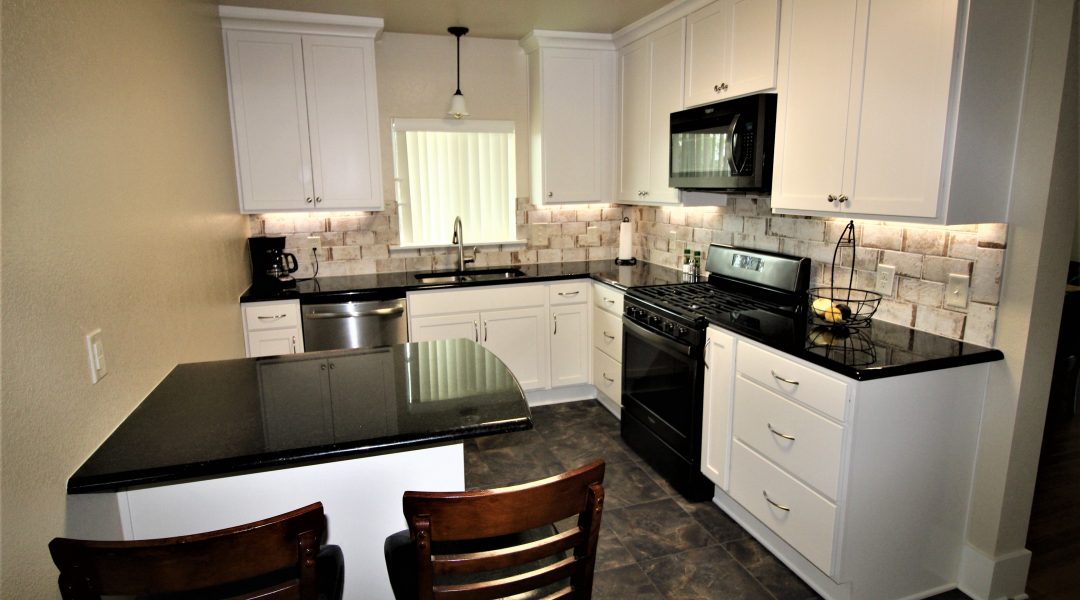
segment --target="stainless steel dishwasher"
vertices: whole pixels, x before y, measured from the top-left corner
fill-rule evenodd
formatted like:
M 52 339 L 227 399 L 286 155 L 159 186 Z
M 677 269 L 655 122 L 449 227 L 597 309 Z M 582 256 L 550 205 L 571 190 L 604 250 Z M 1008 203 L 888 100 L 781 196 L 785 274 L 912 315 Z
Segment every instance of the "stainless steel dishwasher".
M 305 351 L 383 346 L 407 342 L 406 302 L 404 298 L 356 302 L 344 302 L 304 305 L 302 309 L 303 334 Z

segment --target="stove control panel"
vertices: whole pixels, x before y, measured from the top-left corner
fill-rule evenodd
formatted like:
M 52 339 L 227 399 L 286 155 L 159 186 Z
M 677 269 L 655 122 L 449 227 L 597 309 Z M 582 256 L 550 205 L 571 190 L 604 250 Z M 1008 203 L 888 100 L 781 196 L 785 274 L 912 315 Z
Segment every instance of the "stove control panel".
M 627 302 L 623 313 L 626 319 L 657 333 L 669 338 L 694 346 L 700 345 L 703 338 L 705 325 L 696 326 L 692 324 L 687 324 L 657 308 L 636 306 Z

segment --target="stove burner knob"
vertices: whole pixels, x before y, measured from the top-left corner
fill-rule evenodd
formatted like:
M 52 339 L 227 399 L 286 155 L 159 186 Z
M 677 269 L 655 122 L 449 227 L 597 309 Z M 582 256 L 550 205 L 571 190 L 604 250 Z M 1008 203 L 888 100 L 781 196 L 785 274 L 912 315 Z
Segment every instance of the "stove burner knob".
M 675 329 L 675 327 L 674 323 L 668 322 L 664 324 L 664 328 L 667 332 L 672 333 L 674 333 Z
M 654 315 L 648 317 L 648 323 L 653 326 L 659 327 L 661 321 L 660 317 Z
M 681 337 L 681 336 L 685 336 L 688 332 L 687 328 L 685 327 L 680 326 L 677 331 L 677 335 Z

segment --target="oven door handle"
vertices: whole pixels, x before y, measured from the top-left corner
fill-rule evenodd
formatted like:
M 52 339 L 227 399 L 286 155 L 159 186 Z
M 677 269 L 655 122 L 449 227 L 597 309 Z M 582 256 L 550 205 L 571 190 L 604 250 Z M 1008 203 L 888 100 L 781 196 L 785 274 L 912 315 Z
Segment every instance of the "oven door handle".
M 667 349 L 674 352 L 684 354 L 689 357 L 694 357 L 694 346 L 676 341 L 646 329 L 635 323 L 624 318 L 624 328 L 628 329 L 632 334 L 642 338 L 650 343 Z

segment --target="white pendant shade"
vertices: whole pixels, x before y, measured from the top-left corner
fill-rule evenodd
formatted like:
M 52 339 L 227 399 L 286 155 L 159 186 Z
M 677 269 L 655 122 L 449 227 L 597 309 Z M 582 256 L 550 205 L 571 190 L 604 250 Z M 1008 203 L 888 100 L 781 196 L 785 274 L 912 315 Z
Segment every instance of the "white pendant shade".
M 459 93 L 455 93 L 451 99 L 450 108 L 448 112 L 449 115 L 456 119 L 460 119 L 469 115 L 466 106 L 464 96 Z

